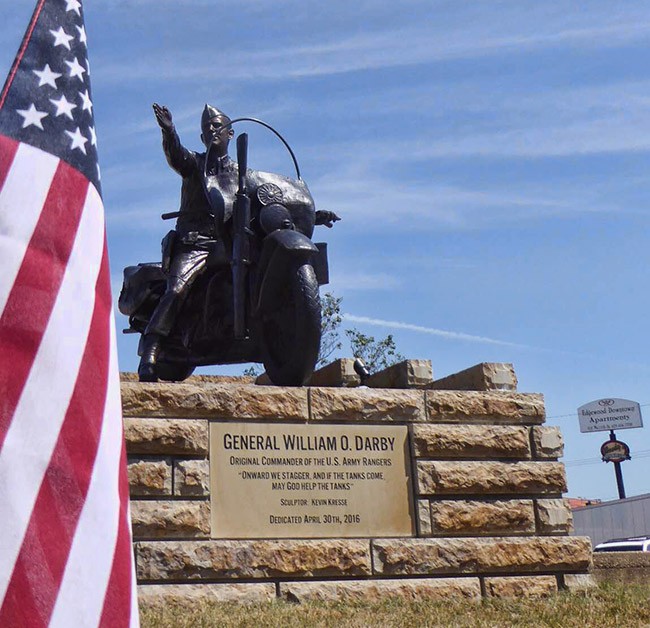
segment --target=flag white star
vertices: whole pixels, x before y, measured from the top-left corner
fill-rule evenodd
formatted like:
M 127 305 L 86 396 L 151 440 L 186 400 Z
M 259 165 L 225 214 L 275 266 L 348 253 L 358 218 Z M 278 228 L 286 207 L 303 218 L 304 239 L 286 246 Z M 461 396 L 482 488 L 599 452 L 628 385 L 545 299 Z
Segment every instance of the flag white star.
M 79 92 L 79 95 L 82 101 L 82 110 L 88 111 L 92 114 L 92 102 L 87 89 L 85 92 Z
M 86 150 L 85 145 L 88 140 L 81 134 L 79 126 L 76 130 L 74 133 L 67 130 L 64 132 L 72 139 L 71 146 L 70 145 L 71 150 L 77 149 L 81 150 L 86 155 Z
M 45 85 L 49 85 L 57 89 L 56 79 L 60 78 L 62 74 L 53 72 L 48 64 L 46 64 L 42 71 L 34 70 L 33 71 L 39 78 L 39 88 Z
M 33 125 L 43 130 L 42 119 L 49 115 L 45 112 L 41 112 L 36 109 L 34 104 L 32 103 L 29 109 L 25 110 L 17 110 L 18 115 L 19 114 L 24 118 L 23 123 L 23 128 Z
M 72 10 L 75 11 L 80 17 L 80 12 L 81 4 L 78 0 L 66 0 L 66 12 L 68 12 Z
M 92 146 L 96 146 L 97 144 L 97 140 L 95 128 L 92 126 L 89 127 L 90 137 L 90 141 Z
M 75 57 L 72 62 L 65 60 L 66 66 L 67 64 L 70 69 L 69 75 L 71 78 L 76 77 L 83 82 L 83 74 L 87 71 L 83 67 L 78 61 L 76 57 Z
M 76 26 L 77 29 L 79 33 L 79 39 L 80 43 L 85 44 L 87 44 L 87 38 L 85 30 L 85 28 L 82 24 L 82 26 Z
M 58 101 L 51 99 L 49 100 L 57 107 L 56 116 L 66 115 L 68 118 L 73 119 L 72 110 L 78 106 L 67 101 L 63 94 Z
M 54 36 L 55 40 L 53 44 L 55 47 L 61 45 L 71 51 L 71 48 L 69 42 L 75 37 L 67 35 L 61 26 L 58 31 L 50 30 L 50 33 Z

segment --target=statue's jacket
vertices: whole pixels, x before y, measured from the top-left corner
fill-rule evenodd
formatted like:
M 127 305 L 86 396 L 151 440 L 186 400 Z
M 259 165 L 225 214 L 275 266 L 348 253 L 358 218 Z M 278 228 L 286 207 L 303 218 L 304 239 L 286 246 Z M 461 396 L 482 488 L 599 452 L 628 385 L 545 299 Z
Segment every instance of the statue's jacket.
M 180 214 L 176 224 L 176 231 L 181 239 L 187 239 L 193 233 L 215 237 L 215 220 L 212 211 L 221 211 L 221 222 L 225 221 L 231 214 L 237 186 L 237 164 L 227 156 L 212 160 L 208 165 L 207 172 L 209 179 L 212 183 L 210 187 L 213 204 L 217 207 L 211 208 L 206 195 L 206 153 L 197 153 L 182 146 L 177 132 L 173 129 L 169 131 L 163 131 L 163 147 L 168 163 L 182 178 L 181 194 L 179 210 Z

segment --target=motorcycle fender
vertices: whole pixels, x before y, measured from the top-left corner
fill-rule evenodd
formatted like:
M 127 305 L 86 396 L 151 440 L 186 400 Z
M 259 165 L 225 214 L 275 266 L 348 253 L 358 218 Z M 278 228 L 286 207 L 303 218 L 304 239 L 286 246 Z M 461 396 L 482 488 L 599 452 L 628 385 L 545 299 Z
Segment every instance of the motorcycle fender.
M 277 297 L 282 292 L 280 288 L 284 285 L 290 268 L 297 262 L 302 263 L 309 262 L 314 255 L 318 253 L 318 249 L 309 238 L 298 231 L 279 229 L 268 235 L 264 241 L 258 266 L 260 279 L 256 309 L 256 313 L 275 309 Z

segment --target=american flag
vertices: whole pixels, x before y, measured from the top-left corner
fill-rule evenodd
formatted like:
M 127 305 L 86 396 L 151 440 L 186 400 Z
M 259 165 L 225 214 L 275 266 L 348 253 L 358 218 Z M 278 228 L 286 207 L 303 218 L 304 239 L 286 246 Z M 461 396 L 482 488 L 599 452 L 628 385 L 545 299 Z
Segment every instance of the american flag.
M 39 0 L 0 99 L 0 626 L 8 628 L 54 626 L 69 628 L 96 626 L 138 626 L 128 506 L 128 489 L 112 304 L 84 22 L 80 0 Z

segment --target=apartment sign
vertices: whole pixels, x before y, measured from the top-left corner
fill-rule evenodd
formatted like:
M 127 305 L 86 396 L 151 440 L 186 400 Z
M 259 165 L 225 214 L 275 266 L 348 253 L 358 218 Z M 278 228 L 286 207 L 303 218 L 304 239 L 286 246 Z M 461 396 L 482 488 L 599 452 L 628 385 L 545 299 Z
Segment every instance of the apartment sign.
M 629 400 L 617 398 L 607 398 L 593 401 L 578 408 L 578 415 L 581 433 L 636 428 L 643 427 L 640 407 L 639 403 Z

